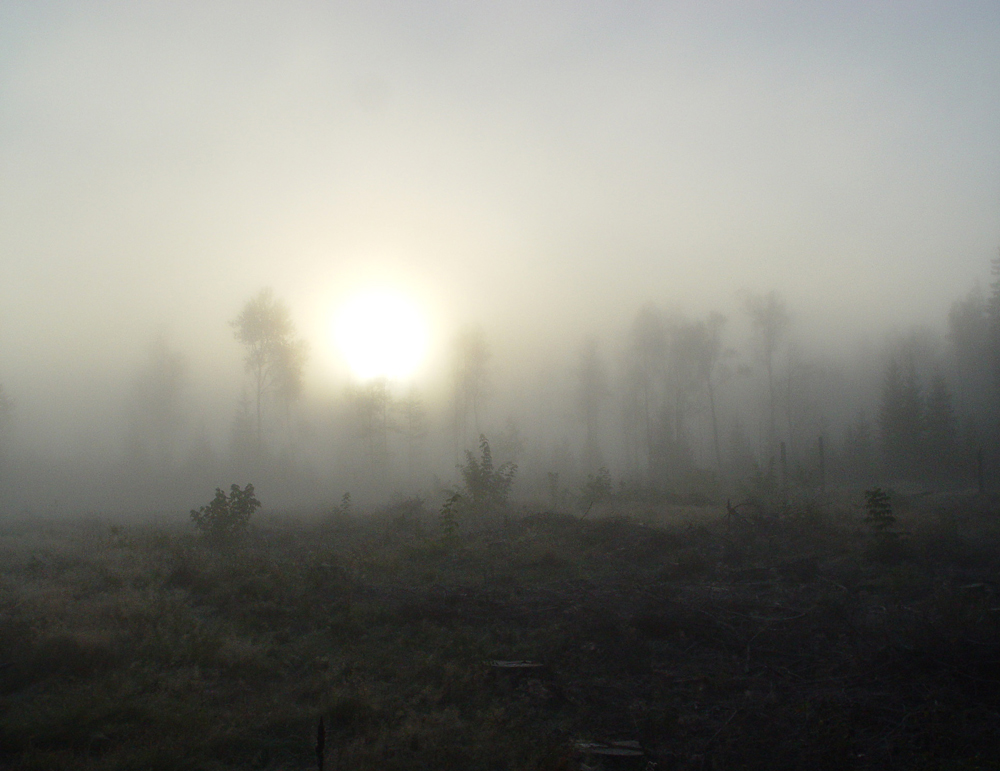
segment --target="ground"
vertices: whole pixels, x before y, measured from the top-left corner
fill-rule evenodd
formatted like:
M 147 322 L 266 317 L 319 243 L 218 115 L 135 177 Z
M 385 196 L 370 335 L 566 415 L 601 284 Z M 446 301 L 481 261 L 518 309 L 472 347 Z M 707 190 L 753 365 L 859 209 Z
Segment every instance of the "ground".
M 524 510 L 462 518 L 457 534 L 441 528 L 437 512 L 412 502 L 374 513 L 296 518 L 260 517 L 244 542 L 225 547 L 203 543 L 188 521 L 145 522 L 91 518 L 63 521 L 7 520 L 0 524 L 0 766 L 16 769 L 316 769 L 316 737 L 323 717 L 326 769 L 994 769 L 1000 767 L 1000 599 L 995 594 L 1000 554 L 1000 501 L 978 497 L 895 498 L 893 533 L 878 534 L 865 524 L 861 494 L 802 497 L 779 507 L 677 507 L 657 502 L 613 502 L 586 516 Z

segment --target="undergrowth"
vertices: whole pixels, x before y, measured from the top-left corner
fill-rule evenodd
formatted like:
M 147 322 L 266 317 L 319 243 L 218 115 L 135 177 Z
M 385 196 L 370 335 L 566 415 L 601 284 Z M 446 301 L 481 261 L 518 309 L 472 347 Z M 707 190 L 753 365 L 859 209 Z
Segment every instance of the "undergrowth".
M 907 548 L 889 562 L 873 552 L 864 508 L 797 500 L 779 512 L 748 506 L 681 517 L 650 509 L 641 516 L 532 513 L 498 520 L 465 512 L 460 526 L 413 498 L 380 515 L 338 513 L 335 524 L 261 524 L 248 530 L 241 549 L 222 550 L 178 527 L 90 522 L 7 523 L 0 533 L 0 767 L 18 769 L 315 768 L 315 727 L 324 717 L 328 769 L 547 769 L 614 768 L 909 769 L 1000 767 L 995 737 L 1000 725 L 1000 613 L 995 581 L 1000 530 L 992 504 L 956 499 L 923 509 L 901 500 L 891 511 L 908 533 Z M 594 743 L 636 742 L 638 755 L 601 756 Z

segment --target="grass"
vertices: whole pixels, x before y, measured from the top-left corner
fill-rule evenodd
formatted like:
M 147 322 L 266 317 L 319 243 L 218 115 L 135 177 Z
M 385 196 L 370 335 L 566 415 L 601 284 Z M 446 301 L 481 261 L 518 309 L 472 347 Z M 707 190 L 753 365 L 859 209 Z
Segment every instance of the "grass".
M 417 508 L 317 522 L 264 521 L 238 550 L 211 549 L 184 526 L 97 522 L 6 522 L 0 530 L 0 766 L 15 769 L 315 769 L 314 737 L 320 715 L 327 728 L 327 769 L 569 769 L 598 768 L 745 769 L 967 769 L 1000 767 L 1000 600 L 995 596 L 1000 537 L 997 501 L 951 499 L 902 501 L 896 508 L 903 536 L 884 538 L 868 531 L 862 509 L 814 500 L 736 520 L 713 508 L 614 510 L 613 505 L 583 521 L 570 515 L 525 512 L 502 521 L 468 523 L 455 539 L 441 539 L 436 515 Z M 582 743 L 639 742 L 643 757 L 604 755 Z M 489 665 L 494 661 L 538 661 L 540 667 L 506 668 Z

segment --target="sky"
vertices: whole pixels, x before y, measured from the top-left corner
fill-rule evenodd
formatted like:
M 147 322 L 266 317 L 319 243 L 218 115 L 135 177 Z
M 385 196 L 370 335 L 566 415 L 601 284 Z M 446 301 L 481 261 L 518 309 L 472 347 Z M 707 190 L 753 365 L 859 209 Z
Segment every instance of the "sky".
M 372 286 L 407 293 L 427 316 L 431 337 L 428 367 L 440 367 L 447 343 L 461 323 L 481 323 L 503 349 L 544 349 L 623 327 L 646 301 L 692 313 L 739 313 L 740 293 L 778 290 L 801 328 L 820 336 L 860 336 L 911 323 L 942 324 L 951 303 L 988 278 L 1000 238 L 1000 9 L 996 2 L 365 2 L 58 2 L 3 0 L 0 20 L 0 382 L 39 421 L 45 399 L 79 411 L 73 391 L 127 378 L 154 337 L 164 335 L 203 373 L 239 371 L 241 354 L 227 322 L 265 285 L 288 303 L 313 352 L 312 379 L 333 385 L 344 372 L 329 328 L 338 308 Z

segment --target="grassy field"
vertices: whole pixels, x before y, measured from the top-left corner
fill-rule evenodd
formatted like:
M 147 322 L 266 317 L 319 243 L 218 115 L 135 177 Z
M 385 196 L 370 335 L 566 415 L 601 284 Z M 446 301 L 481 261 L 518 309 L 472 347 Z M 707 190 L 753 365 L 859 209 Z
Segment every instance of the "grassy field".
M 875 534 L 850 500 L 802 500 L 776 512 L 745 507 L 736 518 L 721 508 L 610 504 L 586 517 L 525 511 L 460 524 L 449 538 L 436 513 L 411 503 L 378 513 L 300 521 L 261 518 L 241 546 L 221 550 L 202 543 L 188 523 L 116 524 L 95 519 L 67 522 L 7 521 L 0 524 L 0 767 L 16 769 L 315 769 L 317 725 L 324 718 L 327 769 L 1000 769 L 1000 601 L 995 593 L 1000 562 L 1000 501 L 975 498 L 895 499 L 898 535 Z

